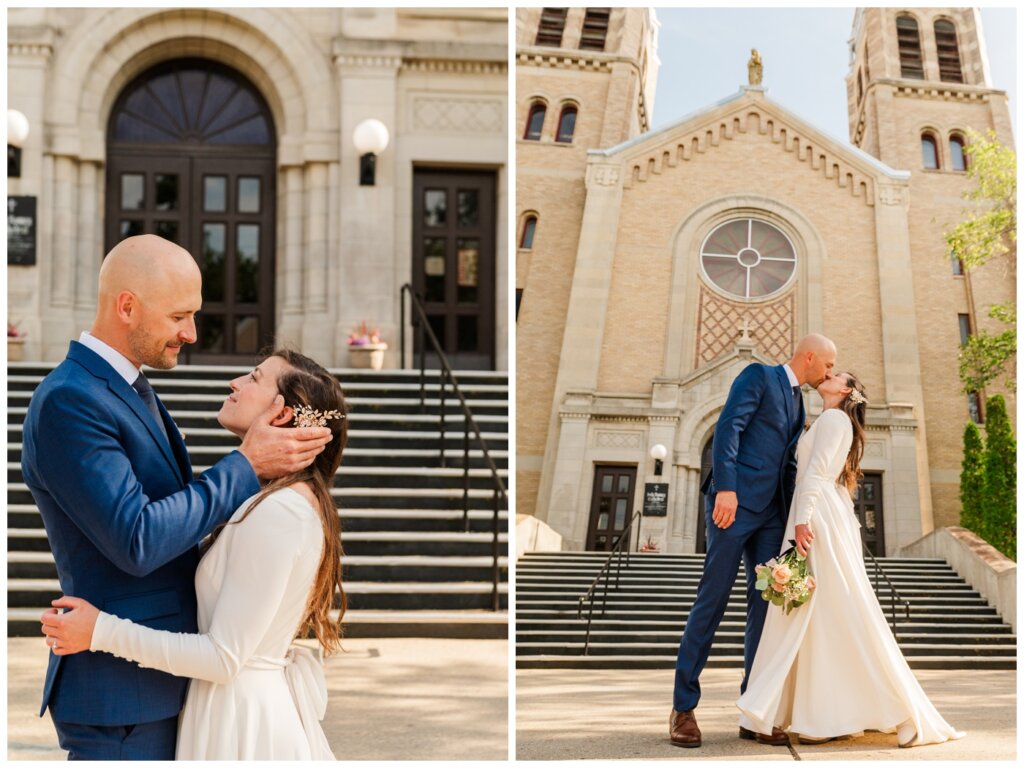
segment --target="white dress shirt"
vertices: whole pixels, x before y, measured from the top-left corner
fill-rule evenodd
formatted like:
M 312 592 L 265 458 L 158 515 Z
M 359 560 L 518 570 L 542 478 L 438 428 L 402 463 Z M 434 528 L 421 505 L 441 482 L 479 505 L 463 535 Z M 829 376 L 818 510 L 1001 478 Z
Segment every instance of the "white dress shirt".
M 794 373 L 790 367 L 788 363 L 783 366 L 786 373 L 791 386 L 794 387 L 799 387 L 800 385 Z
M 123 377 L 127 383 L 131 386 L 141 374 L 141 370 L 137 368 L 121 353 L 85 330 L 80 336 L 79 342 L 100 356 L 113 367 L 115 371 Z

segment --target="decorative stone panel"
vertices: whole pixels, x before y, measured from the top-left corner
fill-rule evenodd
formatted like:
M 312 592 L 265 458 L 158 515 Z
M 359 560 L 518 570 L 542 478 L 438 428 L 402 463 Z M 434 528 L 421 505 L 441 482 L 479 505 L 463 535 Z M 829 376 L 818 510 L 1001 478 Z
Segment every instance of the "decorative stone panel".
M 796 308 L 795 291 L 791 290 L 779 299 L 761 304 L 752 304 L 730 301 L 701 285 L 697 323 L 694 367 L 698 368 L 733 351 L 738 340 L 745 335 L 750 337 L 761 355 L 771 360 L 784 360 L 789 358 L 796 343 Z
M 413 94 L 411 107 L 412 129 L 418 131 L 456 133 L 464 135 L 468 133 L 503 133 L 505 129 L 505 107 L 500 99 L 476 99 L 452 96 L 439 96 L 420 94 Z
M 612 431 L 602 430 L 596 432 L 595 439 L 595 445 L 599 448 L 628 449 L 639 449 L 642 445 L 643 434 L 639 432 Z

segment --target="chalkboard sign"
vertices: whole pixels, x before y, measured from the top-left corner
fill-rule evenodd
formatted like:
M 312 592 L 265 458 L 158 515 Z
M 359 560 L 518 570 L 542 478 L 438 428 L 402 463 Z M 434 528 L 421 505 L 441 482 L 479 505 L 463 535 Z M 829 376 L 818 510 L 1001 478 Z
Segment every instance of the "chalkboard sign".
M 668 483 L 645 483 L 643 517 L 662 516 L 667 516 L 668 506 Z
M 36 261 L 37 203 L 36 197 L 26 196 L 8 196 L 8 265 L 34 265 Z

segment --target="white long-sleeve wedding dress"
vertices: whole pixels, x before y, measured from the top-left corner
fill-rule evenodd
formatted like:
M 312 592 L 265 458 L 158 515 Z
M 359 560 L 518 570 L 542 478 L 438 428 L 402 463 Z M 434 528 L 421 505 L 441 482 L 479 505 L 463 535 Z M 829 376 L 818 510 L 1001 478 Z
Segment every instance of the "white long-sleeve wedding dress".
M 320 723 L 327 705 L 326 683 L 320 662 L 311 649 L 292 644 L 305 610 L 322 552 L 323 530 L 317 513 L 299 492 L 286 487 L 267 496 L 244 520 L 236 524 L 253 499 L 245 501 L 200 562 L 195 578 L 199 635 L 155 630 L 102 612 L 95 626 L 91 650 L 109 652 L 145 666 L 192 679 L 179 723 L 176 760 L 334 760 Z
M 771 733 L 773 725 L 816 740 L 873 730 L 896 733 L 901 747 L 937 743 L 964 736 L 944 720 L 927 697 L 898 647 L 869 581 L 863 558 L 859 526 L 848 491 L 837 483 L 852 442 L 852 426 L 848 416 L 839 409 L 827 409 L 798 441 L 796 489 L 783 541 L 794 539 L 796 523 L 809 523 L 814 534 L 807 565 L 817 584 L 810 601 L 786 615 L 776 606 L 770 606 L 745 693 L 737 701 L 742 726 L 760 733 Z

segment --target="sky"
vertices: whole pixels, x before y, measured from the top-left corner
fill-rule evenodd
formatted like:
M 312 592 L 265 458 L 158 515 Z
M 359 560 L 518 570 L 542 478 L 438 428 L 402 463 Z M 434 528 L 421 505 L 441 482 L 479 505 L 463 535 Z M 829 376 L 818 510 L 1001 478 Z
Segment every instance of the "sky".
M 849 142 L 845 78 L 849 70 L 849 45 L 855 8 L 656 8 L 659 23 L 658 56 L 661 62 L 655 96 L 652 129 L 656 130 L 736 93 L 747 81 L 747 65 L 751 48 L 758 48 L 763 62 L 763 81 L 768 97 L 834 138 Z M 1012 8 L 982 8 L 982 22 L 993 87 L 1008 91 L 1015 135 L 1017 130 L 1016 68 L 1016 11 Z

